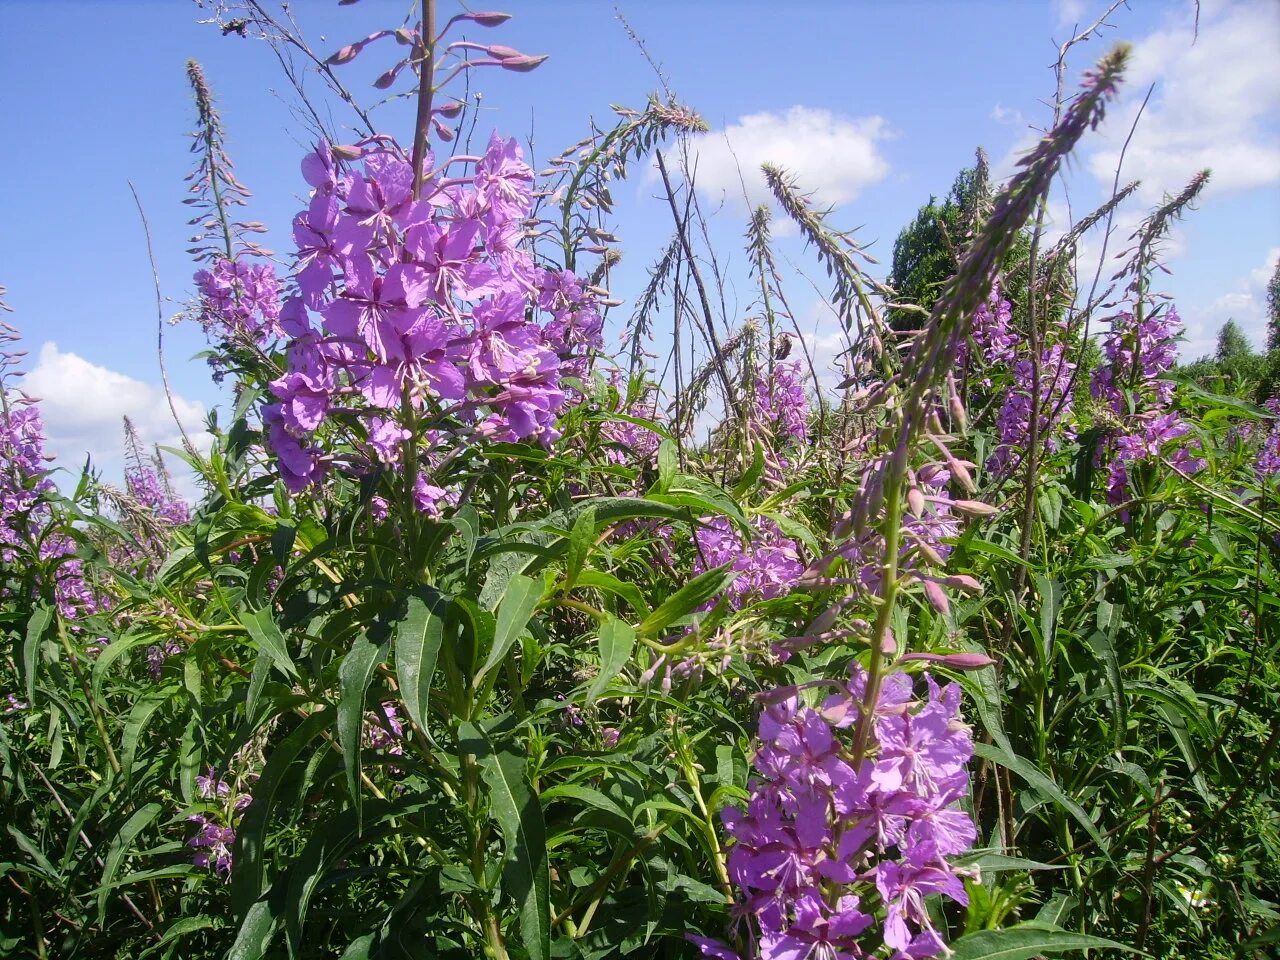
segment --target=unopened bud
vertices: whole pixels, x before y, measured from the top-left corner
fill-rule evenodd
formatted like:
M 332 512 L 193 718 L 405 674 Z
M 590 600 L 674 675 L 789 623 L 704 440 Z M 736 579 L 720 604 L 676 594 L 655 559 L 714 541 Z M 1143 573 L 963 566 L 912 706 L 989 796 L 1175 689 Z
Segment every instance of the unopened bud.
M 991 665 L 995 662 L 992 658 L 983 654 L 972 653 L 950 654 L 912 653 L 902 657 L 901 661 L 923 661 L 937 663 L 952 669 L 964 671 L 981 669 Z
M 958 512 L 972 517 L 987 517 L 997 513 L 998 509 L 992 505 L 979 501 L 967 500 L 955 500 L 950 502 L 951 506 Z
M 500 25 L 511 18 L 511 14 L 493 11 L 464 14 L 457 18 L 462 19 L 470 20 L 482 26 L 489 27 L 495 27 Z
M 982 584 L 975 578 L 969 575 L 952 575 L 940 579 L 940 583 L 972 595 L 980 595 L 983 591 Z
M 907 498 L 908 506 L 913 516 L 917 518 L 921 517 L 924 511 L 925 501 L 923 494 L 918 487 L 912 486 L 907 493 Z
M 950 603 L 945 593 L 939 585 L 933 581 L 925 580 L 923 584 L 925 594 L 930 603 L 939 613 L 946 614 L 950 613 Z

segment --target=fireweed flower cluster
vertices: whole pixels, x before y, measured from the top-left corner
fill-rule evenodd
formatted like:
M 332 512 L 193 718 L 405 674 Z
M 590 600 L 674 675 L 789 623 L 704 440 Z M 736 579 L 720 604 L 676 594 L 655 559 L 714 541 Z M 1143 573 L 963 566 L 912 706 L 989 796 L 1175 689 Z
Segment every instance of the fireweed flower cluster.
M 383 750 L 389 755 L 402 755 L 403 751 L 404 726 L 394 702 L 389 701 L 379 705 L 379 709 L 366 713 L 364 720 L 362 738 L 365 747 L 376 750 Z
M 1104 446 L 1098 448 L 1099 463 L 1109 457 L 1108 498 L 1113 504 L 1125 501 L 1130 487 L 1130 472 L 1138 463 L 1164 460 L 1182 472 L 1194 472 L 1204 467 L 1204 460 L 1196 457 L 1198 442 L 1174 444 L 1191 430 L 1172 408 L 1174 383 L 1158 378 L 1176 362 L 1176 341 L 1181 332 L 1181 321 L 1171 304 L 1167 309 L 1151 309 L 1139 318 L 1129 311 L 1114 316 L 1102 349 L 1107 362 L 1096 370 L 1091 385 L 1092 396 L 1106 405 L 1116 422 Z
M 1060 329 L 1056 342 L 1048 342 L 1040 352 L 1038 385 L 1036 381 L 1036 366 L 1021 348 L 1022 342 L 1012 327 L 1012 304 L 1001 295 L 998 282 L 987 301 L 979 306 L 970 320 L 969 337 L 958 344 L 957 366 L 967 370 L 974 383 L 988 389 L 993 387 L 993 375 L 1006 371 L 1013 377 L 996 418 L 997 447 L 985 464 L 992 472 L 1003 473 L 1020 462 L 1030 437 L 1033 395 L 1039 400 L 1039 437 L 1049 451 L 1057 450 L 1059 427 L 1070 419 L 1072 404 L 1070 388 L 1076 365 L 1068 359 Z
M 210 269 L 199 271 L 194 277 L 200 297 L 200 320 L 207 333 L 216 338 L 249 343 L 262 346 L 282 335 L 279 321 L 281 306 L 279 282 L 272 264 L 255 262 L 252 258 L 241 256 L 234 260 L 219 258 Z
M 187 816 L 187 820 L 197 825 L 197 832 L 186 844 L 195 851 L 192 862 L 197 867 L 210 869 L 215 875 L 224 878 L 229 876 L 232 865 L 232 849 L 236 836 L 235 826 L 244 810 L 253 798 L 248 794 L 237 793 L 230 783 L 218 777 L 213 768 L 209 768 L 206 774 L 195 777 L 200 798 L 209 804 L 209 810 Z
M 190 520 L 190 506 L 181 498 L 174 493 L 156 468 L 142 464 L 125 472 L 126 489 L 130 497 L 158 523 L 169 526 L 178 526 Z
M 1257 462 L 1257 472 L 1260 478 L 1280 474 L 1280 420 L 1272 423 L 1270 429 L 1264 437 L 1259 450 Z M 1268 399 L 1264 405 L 1268 411 L 1280 417 L 1280 397 Z
M 916 683 L 907 673 L 895 672 L 884 679 L 871 719 L 870 748 L 860 760 L 849 750 L 848 733 L 858 724 L 867 680 L 858 668 L 847 685 L 815 709 L 803 706 L 794 692 L 764 709 L 759 722 L 759 744 L 753 763 L 756 773 L 746 807 L 725 810 L 724 825 L 734 842 L 727 857 L 728 874 L 739 892 L 738 912 L 747 918 L 752 948 L 748 956 L 762 960 L 857 960 L 875 955 L 883 942 L 897 959 L 933 957 L 945 949 L 944 941 L 932 926 L 923 899 L 935 892 L 964 905 L 968 902 L 963 882 L 949 858 L 967 851 L 976 838 L 975 825 L 959 805 L 969 790 L 970 731 L 959 719 L 959 686 L 940 686 L 926 674 L 924 700 L 916 698 Z M 692 936 L 705 956 L 736 960 L 737 954 L 720 942 Z
M 752 522 L 753 534 L 749 543 L 745 541 L 738 530 L 724 517 L 705 518 L 694 532 L 698 554 L 694 563 L 695 575 L 725 564 L 737 575 L 726 590 L 729 607 L 738 609 L 755 599 L 773 599 L 787 595 L 796 585 L 804 569 L 797 543 L 784 535 L 776 522 L 766 517 L 755 517 Z
M 793 440 L 803 443 L 807 439 L 809 406 L 799 360 L 775 364 L 770 376 L 757 378 L 753 403 L 753 416 L 755 422 L 769 430 L 782 441 Z
M 792 454 L 807 441 L 809 405 L 799 360 L 774 364 L 771 375 L 756 378 L 750 413 L 750 424 L 753 433 L 762 434 L 767 441 L 765 445 L 765 479 L 774 486 L 785 486 L 792 464 Z
M 1015 361 L 1018 338 L 1011 328 L 1012 304 L 1001 296 L 998 284 L 994 284 L 989 300 L 978 307 L 971 319 L 970 328 L 970 338 L 960 342 L 957 348 L 956 363 L 958 367 L 979 371 L 979 382 L 987 388 L 993 384 L 988 372 L 980 369 L 1010 365 Z M 976 355 L 970 356 L 970 340 L 978 349 Z
M 453 157 L 427 178 L 420 200 L 413 197 L 413 170 L 395 141 L 382 136 L 343 151 L 359 155 L 359 164 L 349 163 L 324 144 L 304 159 L 301 172 L 313 190 L 310 205 L 294 221 L 297 261 L 296 294 L 283 303 L 277 318 L 287 340 L 285 373 L 270 384 L 275 400 L 263 408 L 263 423 L 287 488 L 297 493 L 318 479 L 328 466 L 313 436 L 335 411 L 356 412 L 363 422 L 369 463 L 396 464 L 413 432 L 409 421 L 424 413 L 455 417 L 458 434 L 503 441 L 557 439 L 556 419 L 572 390 L 563 378 L 584 376 L 590 351 L 601 346 L 598 296 L 570 271 L 541 268 L 522 244 L 533 201 L 533 175 L 516 142 L 494 134 L 483 157 Z M 434 510 L 444 492 L 424 481 L 417 500 L 423 509 Z M 470 164 L 470 174 L 447 177 L 444 172 L 455 164 Z
M 76 547 L 75 541 L 60 529 L 49 529 L 56 521 L 46 497 L 55 491 L 47 466 L 52 458 L 45 453 L 43 428 L 37 401 L 10 387 L 6 380 L 22 376 L 22 372 L 14 369 L 25 353 L 7 350 L 0 354 L 0 562 L 11 566 L 23 550 L 37 544 L 38 556 L 55 570 L 52 592 L 54 601 L 61 614 L 68 620 L 98 612 L 103 603 L 84 575 L 83 562 L 73 557 Z M 0 322 L 0 345 L 16 344 L 19 340 L 17 330 Z
M 1070 417 L 1072 406 L 1071 386 L 1076 365 L 1067 358 L 1064 343 L 1056 342 L 1042 348 L 1039 365 L 1040 376 L 1037 387 L 1035 364 L 1027 357 L 1018 358 L 1013 365 L 1013 382 L 1006 395 L 996 419 L 996 430 L 1000 443 L 986 464 L 989 470 L 1002 473 L 1020 463 L 1030 441 L 1033 394 L 1039 405 L 1039 436 L 1047 451 L 1056 451 L 1058 447 L 1058 430 Z

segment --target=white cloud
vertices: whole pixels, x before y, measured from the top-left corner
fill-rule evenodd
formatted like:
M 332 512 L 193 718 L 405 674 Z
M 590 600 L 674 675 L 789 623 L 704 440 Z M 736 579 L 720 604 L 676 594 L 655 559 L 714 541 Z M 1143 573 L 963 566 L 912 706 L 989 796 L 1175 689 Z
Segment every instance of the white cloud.
M 1215 193 L 1259 187 L 1280 182 L 1280 5 L 1273 0 L 1244 0 L 1240 2 L 1203 3 L 1196 37 L 1192 4 L 1184 4 L 1162 28 L 1135 43 L 1122 96 L 1100 135 L 1108 144 L 1092 152 L 1088 168 L 1105 186 L 1111 183 L 1123 143 L 1147 89 L 1153 82 L 1157 86 L 1125 156 L 1122 179 L 1141 178 L 1140 196 L 1148 202 L 1157 200 L 1166 192 L 1177 192 L 1198 170 L 1211 167 L 1213 174 L 1207 190 Z
M 998 103 L 991 109 L 990 118 L 997 123 L 1021 126 L 1026 125 L 1026 119 L 1020 109 L 1006 107 Z
M 155 444 L 180 447 L 182 440 L 162 388 L 93 363 L 76 354 L 60 350 L 55 341 L 42 344 L 37 362 L 20 384 L 22 391 L 39 400 L 47 441 L 45 449 L 56 457 L 55 463 L 77 476 L 87 452 L 107 483 L 120 483 L 123 465 L 123 417 L 131 418 L 146 449 Z M 203 430 L 205 415 L 203 406 L 174 394 L 173 405 L 193 443 L 206 450 L 211 437 Z M 169 457 L 168 464 L 185 494 L 193 491 L 185 466 Z
M 882 116 L 851 118 L 823 109 L 796 105 L 781 113 L 763 112 L 743 116 L 725 129 L 699 135 L 691 139 L 691 166 L 696 169 L 696 186 L 707 195 L 724 200 L 739 211 L 768 201 L 770 196 L 760 169 L 762 163 L 773 163 L 796 175 L 803 191 L 814 191 L 819 204 L 837 205 L 854 199 L 865 187 L 883 180 L 890 168 L 878 149 L 881 142 L 894 136 Z
M 1091 17 L 1086 23 L 1087 5 L 1084 0 L 1054 0 L 1053 4 L 1056 23 L 1058 27 L 1086 26 L 1093 21 Z M 1101 13 L 1100 9 L 1097 13 Z
M 1194 359 L 1214 352 L 1218 330 L 1229 319 L 1233 319 L 1258 350 L 1265 349 L 1267 334 L 1267 313 L 1266 288 L 1280 258 L 1280 245 L 1269 250 L 1263 263 L 1238 280 L 1235 289 L 1223 294 L 1207 305 L 1197 305 L 1183 312 L 1186 338 L 1181 347 L 1181 354 L 1184 359 Z

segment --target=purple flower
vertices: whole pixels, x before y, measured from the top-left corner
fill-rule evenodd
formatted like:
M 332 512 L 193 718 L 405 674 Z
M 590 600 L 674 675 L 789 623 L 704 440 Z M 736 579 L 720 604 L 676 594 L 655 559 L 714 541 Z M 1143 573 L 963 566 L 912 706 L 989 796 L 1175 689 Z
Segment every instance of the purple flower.
M 940 687 L 926 675 L 926 699 L 916 700 L 912 678 L 900 672 L 886 677 L 876 706 L 869 755 L 857 762 L 838 732 L 856 726 L 866 677 L 855 670 L 846 690 L 828 699 L 821 713 L 802 706 L 794 695 L 768 704 L 759 721 L 760 745 L 753 762 L 759 777 L 751 782 L 746 807 L 725 809 L 722 820 L 733 841 L 726 856 L 729 876 L 740 892 L 739 908 L 751 919 L 761 958 L 863 958 L 875 953 L 875 916 L 861 908 L 867 894 L 877 894 L 884 913 L 880 938 L 901 957 L 931 957 L 945 948 L 924 910 L 924 897 L 937 893 L 961 903 L 968 902 L 963 884 L 945 857 L 964 852 L 977 836 L 973 823 L 958 805 L 968 788 L 967 764 L 973 751 L 968 730 L 959 720 L 959 687 Z M 716 941 L 690 937 L 708 957 L 731 957 L 734 953 Z
M 736 529 L 726 517 L 705 518 L 694 534 L 699 551 L 694 567 L 695 574 L 727 563 L 737 575 L 727 590 L 730 607 L 737 609 L 756 599 L 774 599 L 786 595 L 795 585 L 804 569 L 796 542 L 784 536 L 776 522 L 765 517 L 756 517 L 752 522 L 753 540 L 746 545 Z
M 256 345 L 281 334 L 278 321 L 280 312 L 279 284 L 271 263 L 255 264 L 243 256 L 233 260 L 222 258 L 217 260 L 211 269 L 198 272 L 194 278 L 201 297 L 201 321 L 207 330 L 222 339 L 245 339 Z
M 808 434 L 808 402 L 803 383 L 799 360 L 786 363 L 778 363 L 773 368 L 771 376 L 758 378 L 756 382 L 753 413 L 756 422 L 773 433 L 784 442 L 792 440 L 804 443 Z
M 52 584 L 34 584 L 34 590 L 48 589 L 61 615 L 69 620 L 98 612 L 105 604 L 85 575 L 84 562 L 73 558 L 79 545 L 60 525 L 47 499 L 55 490 L 47 465 L 52 458 L 44 451 L 43 428 L 37 402 L 5 382 L 6 378 L 23 376 L 21 372 L 10 370 L 24 354 L 13 351 L 0 353 L 0 390 L 5 402 L 0 407 L 0 568 L 18 563 L 21 556 L 42 561 L 46 570 L 52 571 Z M 18 343 L 17 331 L 0 322 L 0 344 Z M 6 588 L 0 580 L 0 599 L 4 598 Z
M 411 199 L 412 172 L 403 152 L 388 136 L 367 140 L 359 171 L 351 171 L 324 145 L 303 160 L 303 176 L 314 189 L 306 210 L 294 219 L 296 282 L 300 295 L 273 310 L 286 343 L 287 370 L 271 384 L 274 400 L 261 411 L 271 447 L 287 489 L 298 493 L 319 478 L 327 466 L 354 463 L 354 473 L 367 473 L 373 461 L 395 466 L 403 438 L 402 403 L 410 403 L 416 419 L 426 413 L 459 440 L 551 441 L 560 435 L 555 422 L 572 394 L 561 382 L 562 373 L 585 378 L 590 352 L 600 346 L 598 297 L 570 272 L 539 268 L 524 245 L 525 225 L 534 207 L 533 177 L 516 142 L 494 136 L 470 175 L 446 179 L 432 171 L 419 201 Z M 335 417 L 369 418 L 355 437 L 367 440 L 372 459 L 326 456 L 309 438 Z M 219 309 L 240 305 L 244 295 L 216 270 L 201 279 Z M 429 485 L 420 491 L 420 508 L 434 514 L 448 499 L 441 488 Z M 258 314 L 268 315 L 266 284 L 250 298 Z M 314 330 L 307 309 L 320 314 L 323 328 Z

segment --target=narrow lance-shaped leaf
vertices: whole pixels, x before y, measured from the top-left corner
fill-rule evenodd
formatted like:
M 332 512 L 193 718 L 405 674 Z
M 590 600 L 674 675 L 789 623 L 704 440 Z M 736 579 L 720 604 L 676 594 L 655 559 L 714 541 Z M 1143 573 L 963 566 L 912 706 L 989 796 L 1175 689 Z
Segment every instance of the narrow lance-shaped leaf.
M 723 566 L 705 572 L 692 580 L 666 599 L 663 603 L 639 624 L 636 631 L 639 636 L 653 636 L 684 616 L 702 606 L 721 593 L 737 574 Z
M 136 836 L 162 812 L 163 807 L 160 803 L 152 802 L 135 811 L 124 823 L 110 843 L 104 863 L 104 868 L 98 895 L 98 921 L 100 925 L 105 921 L 107 901 L 110 893 L 110 885 L 124 860 Z
M 950 945 L 952 960 L 1030 960 L 1043 954 L 1073 952 L 1089 949 L 1103 949 L 1142 953 L 1136 949 L 1104 938 L 1063 930 L 1033 920 L 1012 927 L 996 930 L 984 930 L 964 936 Z
M 385 642 L 380 644 L 371 639 L 368 633 L 361 631 L 340 665 L 339 674 L 341 697 L 338 707 L 337 726 L 348 783 L 356 813 L 357 833 L 361 827 L 362 793 L 360 785 L 362 735 L 366 693 L 377 665 L 386 658 L 389 644 Z
M 264 609 L 247 613 L 242 618 L 242 622 L 250 636 L 258 645 L 260 651 L 270 655 L 274 664 L 280 667 L 291 679 L 297 679 L 298 671 L 289 654 L 285 638 L 275 622 L 272 610 Z
M 628 661 L 635 644 L 635 630 L 631 625 L 610 616 L 599 627 L 600 671 L 596 677 L 588 693 L 588 700 L 595 700 L 605 689 L 610 681 L 621 671 Z
M 515 574 L 511 578 L 497 609 L 494 639 L 484 664 L 476 674 L 473 683 L 478 687 L 485 674 L 500 663 L 525 628 L 542 595 L 543 584 L 521 574 Z
M 427 715 L 431 684 L 443 637 L 444 625 L 442 614 L 445 601 L 442 596 L 433 591 L 424 597 L 415 595 L 408 598 L 405 617 L 397 624 L 395 636 L 395 665 L 402 698 L 409 718 L 423 730 L 427 730 Z
M 462 748 L 474 754 L 479 764 L 482 778 L 488 789 L 491 816 L 497 822 L 503 836 L 505 854 L 503 869 L 504 887 L 519 906 L 521 942 L 531 960 L 547 960 L 550 953 L 549 875 L 544 823 L 540 803 L 529 787 L 525 759 L 510 744 L 497 748 L 473 724 L 465 722 L 458 728 Z
M 43 605 L 35 610 L 28 621 L 23 649 L 23 664 L 27 704 L 35 704 L 35 682 L 39 648 L 49 627 L 53 620 L 53 609 Z

